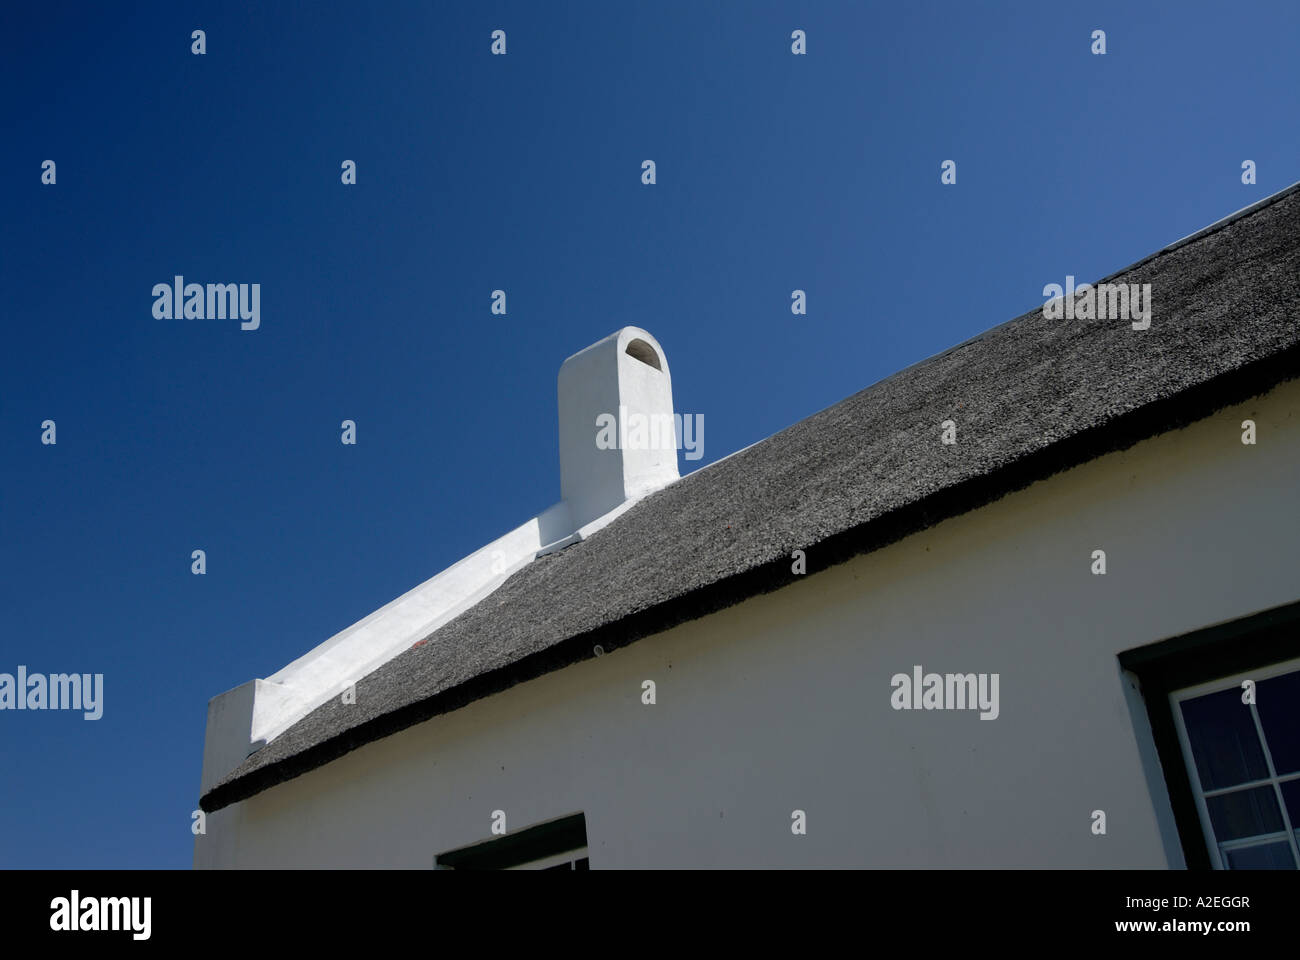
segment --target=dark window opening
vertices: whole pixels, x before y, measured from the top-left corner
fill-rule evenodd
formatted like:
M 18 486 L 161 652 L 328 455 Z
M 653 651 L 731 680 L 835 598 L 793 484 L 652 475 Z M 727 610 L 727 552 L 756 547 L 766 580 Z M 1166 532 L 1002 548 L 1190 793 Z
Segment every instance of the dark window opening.
M 444 853 L 434 857 L 435 869 L 480 870 L 527 869 L 548 870 L 552 869 L 589 870 L 585 817 L 582 812 Z
M 624 349 L 627 354 L 657 370 L 662 370 L 661 364 L 657 351 L 648 343 L 641 339 L 632 339 Z

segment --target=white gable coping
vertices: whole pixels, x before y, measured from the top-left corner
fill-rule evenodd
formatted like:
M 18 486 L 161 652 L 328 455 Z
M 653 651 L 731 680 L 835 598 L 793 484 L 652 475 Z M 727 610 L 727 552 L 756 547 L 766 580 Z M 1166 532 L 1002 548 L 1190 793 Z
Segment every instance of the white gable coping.
M 596 444 L 598 414 L 609 413 L 621 418 L 626 412 L 672 416 L 671 382 L 662 348 L 650 334 L 638 327 L 626 327 L 564 361 L 558 380 L 563 500 L 512 531 L 491 542 L 322 643 L 267 678 L 250 681 L 209 701 L 201 790 L 203 794 L 250 755 L 311 712 L 491 594 L 513 574 L 540 556 L 580 541 L 608 524 L 645 496 L 678 479 L 677 450 L 599 450 Z

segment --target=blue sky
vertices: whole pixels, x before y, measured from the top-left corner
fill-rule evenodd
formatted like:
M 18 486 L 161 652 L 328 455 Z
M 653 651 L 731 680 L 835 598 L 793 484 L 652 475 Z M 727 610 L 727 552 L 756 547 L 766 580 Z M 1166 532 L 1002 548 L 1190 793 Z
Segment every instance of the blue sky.
M 563 358 L 629 323 L 650 329 L 669 356 L 677 411 L 705 416 L 704 465 L 771 434 L 911 364 L 1041 304 L 1045 283 L 1097 279 L 1299 179 L 1300 4 L 1280 3 L 551 3 L 254 4 L 7 5 L 0 15 L 0 273 L 6 306 L 0 362 L 0 671 L 104 673 L 104 715 L 0 711 L 0 867 L 188 867 L 208 698 L 289 661 L 559 499 L 555 377 Z M 260 282 L 261 329 L 244 333 L 236 320 L 155 320 L 151 287 L 179 273 L 196 282 Z M 340 444 L 341 420 L 357 421 L 358 445 Z M 790 314 L 793 289 L 807 290 L 808 315 Z M 489 54 L 495 28 L 507 30 L 507 56 Z M 1090 54 L 1090 32 L 1107 31 L 1107 55 Z M 807 31 L 807 56 L 790 54 L 793 29 Z M 193 549 L 207 551 L 207 575 L 190 574 Z M 191 30 L 206 30 L 207 54 L 191 55 Z M 489 312 L 496 288 L 508 292 L 506 317 Z M 43 420 L 57 422 L 57 445 L 40 444 Z M 357 162 L 357 185 L 340 183 L 342 161 Z M 945 159 L 957 161 L 957 184 L 939 183 Z M 640 183 L 644 159 L 657 162 L 657 184 Z M 57 162 L 57 184 L 40 183 L 45 159 Z M 1257 163 L 1257 185 L 1240 182 L 1245 159 Z

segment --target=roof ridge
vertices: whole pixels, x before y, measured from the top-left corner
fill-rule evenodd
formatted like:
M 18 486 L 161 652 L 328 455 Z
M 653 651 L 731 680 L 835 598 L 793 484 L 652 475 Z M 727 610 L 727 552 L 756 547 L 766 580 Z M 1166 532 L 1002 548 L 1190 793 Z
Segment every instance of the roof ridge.
M 1090 285 L 1094 286 L 1102 284 L 1223 229 L 1242 219 L 1252 215 L 1300 190 L 1300 180 L 1289 186 L 1249 205 L 1145 256 L 1134 262 L 1103 277 Z M 911 369 L 959 350 L 998 330 L 1022 320 L 1038 308 L 1031 308 L 949 347 L 919 360 L 883 378 L 875 383 L 882 383 Z M 872 384 L 862 389 L 869 389 L 877 384 Z

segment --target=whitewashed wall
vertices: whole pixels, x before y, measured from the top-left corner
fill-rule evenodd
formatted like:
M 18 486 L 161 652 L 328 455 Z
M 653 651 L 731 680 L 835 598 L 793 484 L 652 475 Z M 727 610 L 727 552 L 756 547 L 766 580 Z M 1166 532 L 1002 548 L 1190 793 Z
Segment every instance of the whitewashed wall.
M 1127 689 L 1115 659 L 1118 652 L 1300 598 L 1300 388 L 1294 382 L 1192 426 L 1080 467 L 877 552 L 717 614 L 528 683 L 388 738 L 210 817 L 196 845 L 195 866 L 430 867 L 433 855 L 489 836 L 491 811 L 505 809 L 512 830 L 581 810 L 586 815 L 592 869 L 634 867 L 884 866 L 1163 867 L 1183 865 L 1140 704 Z M 972 712 L 894 711 L 889 678 L 918 664 L 938 672 L 999 672 L 1000 717 L 986 722 Z M 1240 422 L 1249 416 L 1258 422 L 1258 445 L 1241 445 Z M 791 810 L 807 811 L 808 835 L 791 835 Z M 1108 575 L 1090 574 L 1090 553 L 1107 550 Z M 1092 810 L 1106 810 L 1108 835 L 1090 833 Z M 657 682 L 657 705 L 640 703 L 645 679 Z

